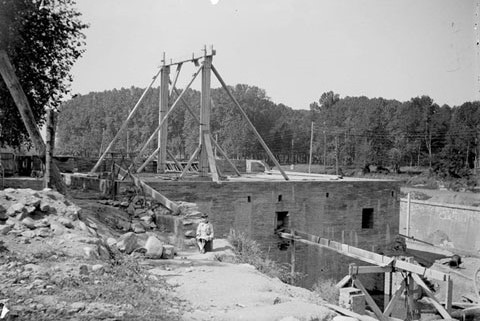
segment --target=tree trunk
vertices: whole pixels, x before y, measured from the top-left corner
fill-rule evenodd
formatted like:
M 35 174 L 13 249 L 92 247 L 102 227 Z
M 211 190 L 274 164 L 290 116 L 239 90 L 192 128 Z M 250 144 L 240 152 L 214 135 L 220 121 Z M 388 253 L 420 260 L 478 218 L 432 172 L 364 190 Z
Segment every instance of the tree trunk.
M 0 72 L 13 98 L 28 132 L 31 140 L 34 145 L 41 160 L 45 163 L 46 147 L 36 123 L 27 98 L 17 78 L 13 67 L 7 54 L 4 50 L 0 50 Z M 66 188 L 59 171 L 56 165 L 52 162 L 51 167 L 51 184 L 61 193 L 66 193 Z

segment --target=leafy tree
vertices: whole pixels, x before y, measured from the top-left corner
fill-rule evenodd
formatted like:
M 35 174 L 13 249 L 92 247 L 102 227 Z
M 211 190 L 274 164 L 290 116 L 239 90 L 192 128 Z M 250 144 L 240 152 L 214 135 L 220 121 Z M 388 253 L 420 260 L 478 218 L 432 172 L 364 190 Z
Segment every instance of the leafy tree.
M 44 121 L 47 106 L 56 108 L 69 90 L 69 83 L 72 79 L 70 75 L 70 70 L 74 63 L 84 52 L 85 37 L 82 31 L 88 26 L 79 20 L 81 14 L 73 8 L 74 0 L 1 0 L 0 5 L 0 48 L 6 51 L 16 69 L 16 73 L 28 99 L 37 124 L 41 125 Z M 0 79 L 0 99 L 1 103 L 0 120 L 0 145 L 18 146 L 28 140 L 28 135 L 18 111 L 4 82 Z

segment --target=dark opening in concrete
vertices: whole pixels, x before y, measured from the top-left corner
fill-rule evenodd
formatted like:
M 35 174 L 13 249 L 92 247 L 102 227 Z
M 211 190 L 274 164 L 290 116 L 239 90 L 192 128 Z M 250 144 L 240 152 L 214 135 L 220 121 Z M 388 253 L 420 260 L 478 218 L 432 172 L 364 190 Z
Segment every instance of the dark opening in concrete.
M 289 216 L 288 211 L 283 211 L 279 212 L 276 212 L 276 222 L 275 227 L 276 225 L 275 232 L 277 233 L 283 231 L 288 228 L 289 228 Z
M 372 229 L 374 224 L 374 209 L 372 208 L 363 208 L 362 211 L 362 229 Z

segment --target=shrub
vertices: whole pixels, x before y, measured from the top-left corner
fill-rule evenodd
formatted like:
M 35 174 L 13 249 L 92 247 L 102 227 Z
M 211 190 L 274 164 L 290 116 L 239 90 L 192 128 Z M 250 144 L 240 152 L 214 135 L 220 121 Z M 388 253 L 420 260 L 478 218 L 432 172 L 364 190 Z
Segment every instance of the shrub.
M 233 247 L 236 255 L 236 263 L 245 263 L 253 265 L 257 270 L 269 276 L 279 278 L 283 283 L 293 284 L 297 283 L 303 276 L 303 274 L 298 272 L 291 274 L 291 265 L 286 263 L 281 264 L 269 258 L 262 250 L 257 242 L 251 239 L 244 233 L 231 229 L 228 236 L 228 240 Z
M 313 285 L 312 290 L 314 292 L 320 297 L 329 303 L 334 304 L 338 304 L 339 296 L 339 290 L 336 286 L 335 280 L 331 279 L 318 279 L 316 283 Z

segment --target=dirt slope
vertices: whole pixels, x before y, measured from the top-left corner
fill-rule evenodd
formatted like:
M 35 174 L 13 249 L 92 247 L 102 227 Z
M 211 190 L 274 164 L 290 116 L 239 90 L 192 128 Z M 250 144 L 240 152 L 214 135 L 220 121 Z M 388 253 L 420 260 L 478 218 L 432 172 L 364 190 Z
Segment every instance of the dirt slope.
M 168 283 L 175 287 L 177 295 L 185 299 L 193 305 L 183 316 L 184 320 L 255 320 L 274 321 L 289 317 L 293 320 L 331 320 L 335 314 L 321 304 L 321 300 L 311 292 L 305 289 L 288 285 L 277 279 L 273 279 L 257 271 L 253 266 L 246 264 L 235 264 L 220 262 L 216 258 L 233 255 L 229 245 L 225 240 L 217 239 L 214 243 L 214 251 L 203 255 L 193 251 L 185 252 L 180 252 L 177 259 L 159 262 L 148 262 L 152 267 L 149 271 L 156 275 L 166 277 Z M 163 264 L 158 267 L 153 267 L 159 263 Z

